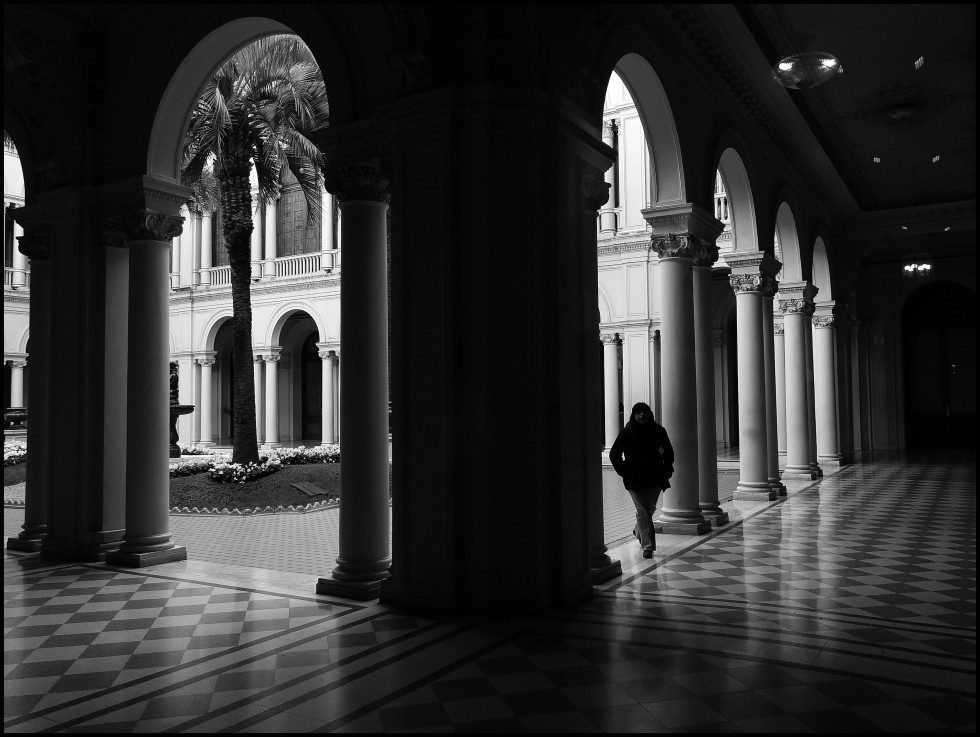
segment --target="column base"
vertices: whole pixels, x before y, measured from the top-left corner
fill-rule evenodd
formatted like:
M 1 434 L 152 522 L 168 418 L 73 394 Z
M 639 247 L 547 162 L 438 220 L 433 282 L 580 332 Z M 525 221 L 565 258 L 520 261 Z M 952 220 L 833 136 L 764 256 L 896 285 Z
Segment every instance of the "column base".
M 703 515 L 706 521 L 710 523 L 712 527 L 718 527 L 729 523 L 730 519 L 728 513 L 722 510 L 716 511 L 713 510 L 709 511 L 704 511 Z
M 818 455 L 818 462 L 822 465 L 833 467 L 839 467 L 843 465 L 846 465 L 841 454 L 835 454 L 833 455 Z
M 823 476 L 823 471 L 817 463 L 812 463 L 810 467 L 812 471 L 815 475 L 814 478 L 818 478 Z
M 787 465 L 783 470 L 781 476 L 784 479 L 799 479 L 814 480 L 818 477 L 813 470 L 808 466 L 802 467 L 793 467 Z
M 622 566 L 620 561 L 610 559 L 609 562 L 598 566 L 592 566 L 590 569 L 592 584 L 597 585 L 614 578 L 622 576 Z
M 110 553 L 106 557 L 105 562 L 110 565 L 139 568 L 188 559 L 186 547 L 180 546 L 175 546 L 166 550 L 146 552 L 124 552 L 120 550 Z
M 778 496 L 787 496 L 787 490 L 785 486 L 777 479 L 769 481 L 770 489 Z
M 773 490 L 753 489 L 745 490 L 737 489 L 733 492 L 733 501 L 771 501 L 777 499 L 777 495 Z
M 319 578 L 316 588 L 316 593 L 323 594 L 364 601 L 380 598 L 382 584 L 389 576 L 380 579 L 365 581 L 349 581 L 332 578 Z
M 43 537 L 33 538 L 10 537 L 7 542 L 7 549 L 12 551 L 27 552 L 39 552 L 43 541 Z
M 654 519 L 654 532 L 662 534 L 691 535 L 700 535 L 709 532 L 712 526 L 710 522 L 706 520 L 696 521 L 662 521 Z

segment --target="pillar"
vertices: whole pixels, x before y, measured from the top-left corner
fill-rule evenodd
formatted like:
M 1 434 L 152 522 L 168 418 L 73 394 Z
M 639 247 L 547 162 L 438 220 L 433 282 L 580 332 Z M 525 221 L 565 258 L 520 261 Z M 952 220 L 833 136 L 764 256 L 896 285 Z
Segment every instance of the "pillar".
M 604 419 L 605 450 L 610 449 L 618 434 L 621 429 L 619 418 L 619 402 L 618 349 L 618 336 L 614 334 L 605 334 L 600 336 L 603 348 Z
M 277 227 L 277 207 L 275 202 L 269 202 L 265 204 L 264 219 L 264 244 L 265 248 L 262 274 L 264 278 L 274 278 L 276 275 L 277 241 L 276 243 Z
M 712 266 L 718 259 L 718 247 L 713 243 L 705 243 L 696 251 L 693 270 L 694 331 L 696 370 L 697 415 L 699 479 L 699 505 L 703 516 L 714 526 L 727 524 L 730 516 L 721 507 L 719 502 L 717 477 L 718 463 L 715 427 L 714 376 L 713 322 L 712 277 Z
M 780 459 L 780 468 L 785 463 L 786 453 L 786 419 L 785 364 L 784 324 L 782 314 L 774 313 L 773 337 L 774 341 L 774 377 L 777 436 L 777 454 Z
M 815 479 L 816 475 L 811 468 L 809 458 L 809 426 L 807 390 L 806 329 L 807 316 L 805 295 L 812 287 L 805 283 L 783 283 L 780 287 L 780 309 L 783 313 L 785 365 L 786 443 L 786 461 L 782 475 L 782 479 L 791 478 Z
M 388 178 L 378 164 L 372 162 L 340 167 L 328 173 L 327 186 L 337 196 L 345 225 L 341 247 L 345 252 L 344 287 L 341 293 L 341 333 L 345 364 L 353 369 L 345 373 L 340 401 L 340 425 L 344 443 L 341 475 L 340 550 L 332 576 L 320 578 L 316 591 L 366 600 L 379 597 L 382 580 L 388 577 L 391 560 L 389 541 L 390 517 L 388 427 L 388 340 L 387 215 L 389 197 Z
M 13 250 L 30 259 L 31 282 L 29 319 L 31 375 L 27 393 L 27 399 L 30 415 L 27 425 L 27 445 L 29 449 L 26 473 L 24 524 L 19 535 L 7 539 L 7 549 L 34 553 L 40 550 L 48 529 L 47 515 L 48 509 L 49 471 L 52 460 L 50 449 L 49 427 L 50 407 L 48 392 L 50 354 L 50 247 L 46 233 L 30 233 L 18 237 L 18 247 Z
M 200 277 L 199 276 L 200 285 L 204 287 L 209 287 L 211 283 L 211 276 L 213 245 L 213 213 L 204 210 L 201 214 Z
M 806 364 L 807 414 L 808 420 L 808 456 L 811 469 L 817 477 L 821 477 L 823 472 L 819 465 L 817 455 L 817 438 L 815 400 L 814 386 L 815 382 L 813 352 L 813 327 L 812 320 L 815 308 L 812 298 L 805 304 L 806 318 L 804 324 L 806 350 L 805 354 Z
M 23 235 L 23 227 L 14 221 L 13 227 L 14 245 L 12 256 L 12 261 L 11 288 L 16 290 L 26 286 L 27 257 L 16 246 Z M 11 406 L 22 406 L 13 404 Z
M 733 496 L 734 501 L 751 500 L 773 500 L 777 496 L 771 489 L 768 478 L 768 451 L 763 308 L 764 272 L 763 262 L 773 258 L 762 252 L 751 253 L 726 255 L 726 260 L 732 268 L 730 280 L 736 296 L 737 360 L 737 382 L 739 421 L 738 429 L 740 478 Z
M 27 365 L 27 360 L 13 360 L 8 362 L 11 366 L 10 383 L 10 408 L 24 408 L 24 369 Z
M 174 544 L 169 531 L 169 440 L 170 417 L 168 329 L 169 321 L 169 297 L 167 289 L 167 266 L 171 239 L 180 234 L 182 219 L 147 211 L 117 219 L 117 226 L 124 231 L 129 250 L 129 300 L 126 465 L 126 530 L 121 547 L 106 558 L 108 564 L 132 567 L 139 567 L 186 559 L 186 548 Z
M 200 367 L 200 402 L 197 410 L 200 420 L 200 445 L 205 446 L 214 445 L 212 419 L 215 413 L 215 408 L 212 396 L 213 377 L 212 370 L 215 363 L 215 357 L 197 358 L 197 363 Z
M 271 449 L 279 446 L 279 419 L 278 396 L 278 376 L 277 367 L 281 357 L 278 348 L 273 351 L 262 356 L 265 363 L 265 431 L 263 448 Z
M 662 413 L 663 409 L 662 396 L 661 344 L 661 335 L 660 330 L 654 330 L 650 339 L 651 347 L 651 353 L 652 395 L 651 406 L 655 417 L 658 421 L 662 421 Z M 624 412 L 629 412 L 630 408 L 626 408 Z
M 318 354 L 322 360 L 322 366 L 321 381 L 322 385 L 321 396 L 321 436 L 323 445 L 334 444 L 336 440 L 334 429 L 334 407 L 335 403 L 334 386 L 334 369 L 335 351 L 329 350 L 320 350 Z
M 261 445 L 264 439 L 264 433 L 265 427 L 264 420 L 263 385 L 263 357 L 260 353 L 253 355 L 253 370 L 254 398 L 256 418 L 256 441 Z
M 777 432 L 777 407 L 773 300 L 779 286 L 775 276 L 781 265 L 773 259 L 772 266 L 776 271 L 763 274 L 763 340 L 765 379 L 766 427 L 767 447 L 767 462 L 768 482 L 772 491 L 778 496 L 786 495 L 787 489 L 780 479 Z
M 335 267 L 334 218 L 334 197 L 331 193 L 323 191 L 321 206 L 321 260 L 320 267 L 323 272 L 332 272 Z
M 251 277 L 252 281 L 258 281 L 262 275 L 262 229 L 254 226 L 251 234 L 250 245 Z M 253 216 L 259 212 L 257 209 Z
M 617 169 L 615 164 L 605 171 L 605 181 L 609 186 L 609 198 L 600 211 L 599 217 L 600 233 L 610 236 L 616 235 L 617 229 L 617 218 L 615 210 L 617 199 Z M 616 121 L 608 120 L 603 123 L 602 132 L 602 142 L 612 149 L 616 150 L 616 136 L 618 128 Z
M 687 232 L 656 235 L 661 222 L 646 209 L 643 214 L 655 230 L 651 245 L 660 258 L 662 369 L 670 384 L 664 387 L 662 419 L 675 451 L 674 473 L 663 499 L 662 511 L 655 521 L 655 531 L 670 534 L 703 534 L 712 528 L 701 512 L 699 494 L 700 487 L 698 413 L 694 326 L 693 277 L 693 258 L 699 246 L 697 237 Z M 667 217 L 668 227 L 675 224 L 674 218 Z M 689 217 L 691 205 L 682 217 Z
M 840 452 L 837 378 L 836 323 L 835 306 L 834 302 L 818 302 L 816 306 L 816 313 L 812 319 L 813 331 L 814 390 L 817 439 L 817 458 L 820 465 L 840 466 L 844 455 Z

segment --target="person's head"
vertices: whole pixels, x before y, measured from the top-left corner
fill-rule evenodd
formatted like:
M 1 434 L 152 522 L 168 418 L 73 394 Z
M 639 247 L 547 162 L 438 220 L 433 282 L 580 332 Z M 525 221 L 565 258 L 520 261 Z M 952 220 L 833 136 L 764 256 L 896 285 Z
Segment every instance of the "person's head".
M 643 402 L 638 402 L 633 407 L 631 413 L 630 421 L 637 425 L 646 426 L 654 423 L 653 413 L 649 405 Z

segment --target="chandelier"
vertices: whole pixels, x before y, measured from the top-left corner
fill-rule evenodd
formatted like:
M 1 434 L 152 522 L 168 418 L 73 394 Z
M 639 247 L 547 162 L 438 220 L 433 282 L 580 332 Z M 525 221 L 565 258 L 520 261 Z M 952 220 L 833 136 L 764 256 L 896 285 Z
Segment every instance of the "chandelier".
M 786 88 L 806 90 L 831 80 L 835 76 L 843 72 L 843 68 L 839 60 L 832 54 L 825 52 L 805 52 L 784 57 L 772 67 L 772 78 Z

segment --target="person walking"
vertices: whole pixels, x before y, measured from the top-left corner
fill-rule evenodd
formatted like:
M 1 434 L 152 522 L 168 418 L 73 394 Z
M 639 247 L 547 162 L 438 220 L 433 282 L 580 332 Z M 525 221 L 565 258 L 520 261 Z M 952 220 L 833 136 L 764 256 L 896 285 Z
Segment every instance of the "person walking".
M 670 487 L 669 480 L 673 473 L 674 452 L 665 428 L 656 421 L 648 404 L 640 402 L 633 406 L 629 420 L 611 447 L 609 457 L 617 474 L 622 477 L 624 485 L 630 495 L 636 510 L 636 523 L 634 533 L 641 543 L 644 558 L 652 558 L 656 545 L 653 523 L 653 516 L 660 493 Z

